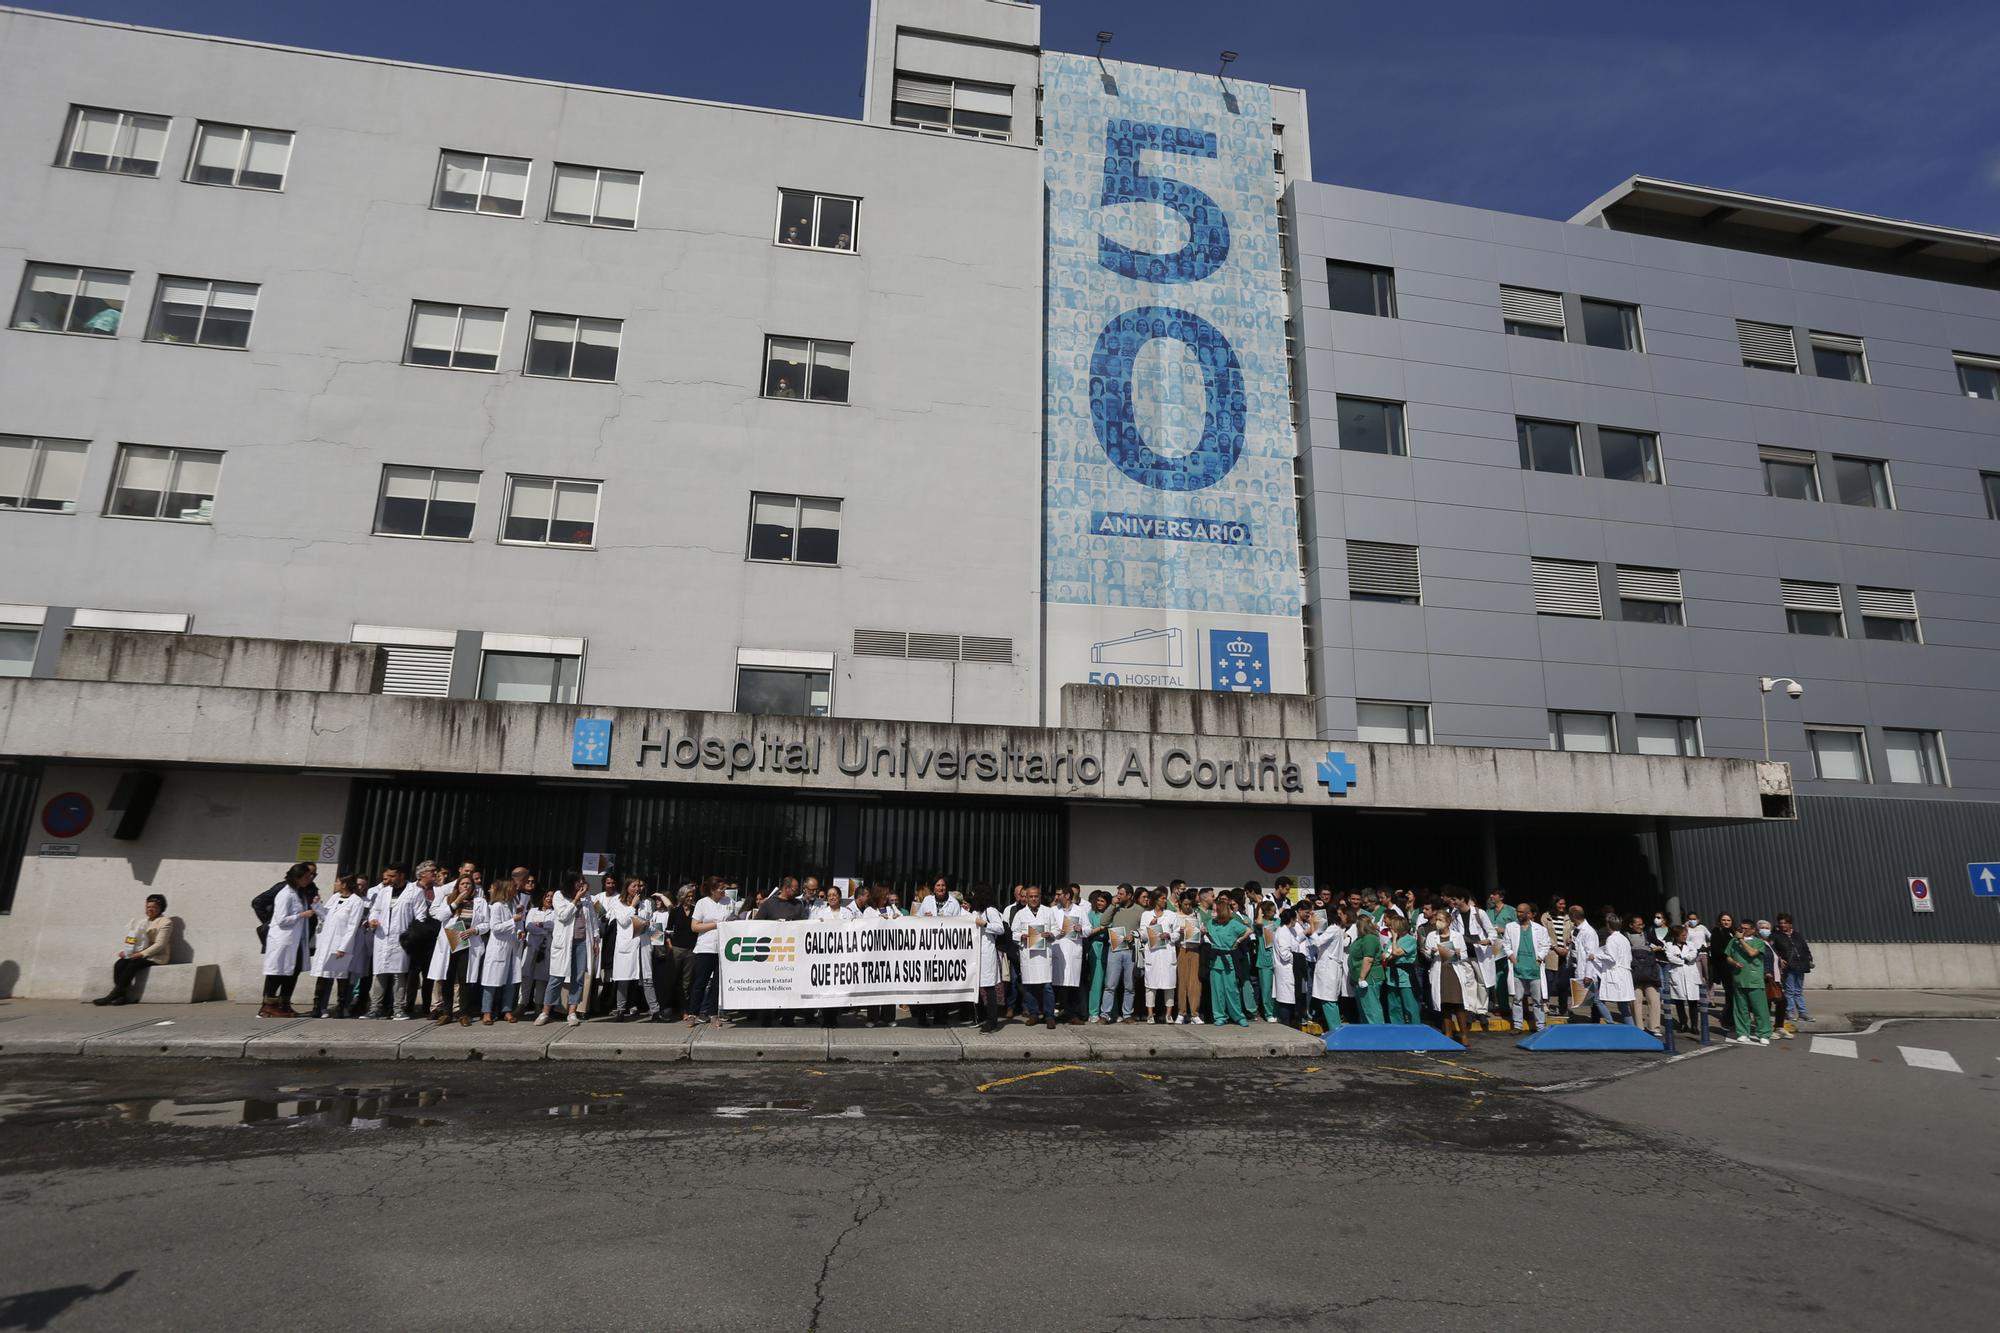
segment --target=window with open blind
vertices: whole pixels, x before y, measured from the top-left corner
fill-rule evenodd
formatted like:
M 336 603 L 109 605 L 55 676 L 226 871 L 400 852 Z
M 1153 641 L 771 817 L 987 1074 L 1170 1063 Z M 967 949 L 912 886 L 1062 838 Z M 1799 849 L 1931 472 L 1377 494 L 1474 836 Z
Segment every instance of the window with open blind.
M 1421 602 L 1421 578 L 1418 548 L 1410 545 L 1348 540 L 1346 544 L 1350 595 L 1352 599 L 1414 604 Z
M 1556 340 L 1563 340 L 1565 327 L 1563 299 L 1559 293 L 1504 286 L 1500 286 L 1500 300 L 1505 330 L 1510 334 Z
M 1841 590 L 1837 584 L 1781 579 L 1781 600 L 1786 611 L 1787 627 L 1789 633 L 1823 637 L 1846 637 Z
M 1921 642 L 1916 601 L 1912 590 L 1857 587 L 1855 593 L 1857 608 L 1861 613 L 1865 637 L 1873 640 L 1910 642 Z
M 1531 561 L 1535 608 L 1538 614 L 1602 618 L 1602 600 L 1598 566 L 1591 562 L 1536 558 Z
M 1795 373 L 1798 367 L 1797 351 L 1793 329 L 1789 326 L 1741 320 L 1736 321 L 1741 356 L 1746 365 Z
M 1680 571 L 1661 568 L 1618 566 L 1616 576 L 1622 620 L 1683 625 L 1682 603 L 1683 599 Z

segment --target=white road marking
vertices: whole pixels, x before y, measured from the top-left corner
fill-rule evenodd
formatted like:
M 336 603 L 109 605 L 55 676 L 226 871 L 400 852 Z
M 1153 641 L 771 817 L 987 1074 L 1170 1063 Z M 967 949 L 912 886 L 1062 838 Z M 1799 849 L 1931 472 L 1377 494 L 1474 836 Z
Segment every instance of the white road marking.
M 1928 1049 L 1898 1046 L 1898 1048 L 1907 1064 L 1914 1067 L 1931 1069 L 1954 1073 L 1963 1073 L 1962 1069 L 1948 1052 Z
M 1812 1039 L 1810 1049 L 1813 1054 L 1825 1054 L 1853 1059 L 1858 1058 L 1858 1045 L 1856 1041 L 1842 1038 L 1815 1035 Z

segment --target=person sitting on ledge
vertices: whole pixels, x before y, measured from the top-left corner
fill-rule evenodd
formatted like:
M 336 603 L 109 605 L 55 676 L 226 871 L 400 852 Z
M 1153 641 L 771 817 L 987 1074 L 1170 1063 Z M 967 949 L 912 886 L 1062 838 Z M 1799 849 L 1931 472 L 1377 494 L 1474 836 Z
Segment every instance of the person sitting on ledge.
M 113 985 L 109 993 L 90 1002 L 97 1006 L 123 1005 L 135 1002 L 128 993 L 130 985 L 141 969 L 169 962 L 175 927 L 173 920 L 166 916 L 167 900 L 162 894 L 151 894 L 145 899 L 143 916 L 128 924 L 124 945 L 113 965 Z

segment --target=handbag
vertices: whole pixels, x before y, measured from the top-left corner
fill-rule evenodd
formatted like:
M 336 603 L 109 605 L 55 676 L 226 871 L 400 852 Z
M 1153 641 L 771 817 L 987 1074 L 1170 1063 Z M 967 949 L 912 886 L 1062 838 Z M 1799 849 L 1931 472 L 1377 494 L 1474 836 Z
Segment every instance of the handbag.
M 1784 994 L 1781 982 L 1767 977 L 1765 984 L 1765 993 L 1768 1000 L 1776 1001 L 1782 999 Z

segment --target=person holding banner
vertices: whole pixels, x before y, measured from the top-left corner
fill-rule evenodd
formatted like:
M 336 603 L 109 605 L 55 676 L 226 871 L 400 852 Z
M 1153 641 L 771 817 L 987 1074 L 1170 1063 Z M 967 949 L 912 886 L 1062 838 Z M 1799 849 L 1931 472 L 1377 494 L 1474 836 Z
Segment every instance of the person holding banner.
M 1005 996 L 1001 978 L 1001 941 L 1009 930 L 1002 912 L 994 905 L 991 887 L 983 883 L 973 885 L 971 892 L 972 916 L 979 926 L 977 980 L 980 1017 L 979 1032 L 990 1035 L 1001 1030 Z
M 1058 917 L 1051 957 L 1052 969 L 1051 979 L 1058 1017 L 1065 1022 L 1082 1022 L 1077 1013 L 1077 998 L 1081 988 L 1083 956 L 1083 934 L 1087 926 L 1077 908 L 1075 890 L 1069 886 L 1054 889 L 1053 907 Z
M 923 918 L 948 918 L 962 916 L 965 909 L 953 894 L 949 878 L 939 874 L 915 906 L 914 915 Z M 912 1005 L 911 1010 L 917 1026 L 946 1025 L 950 1020 L 951 1006 L 943 1004 L 928 1005 Z
M 1145 988 L 1148 994 L 1148 1007 L 1156 1024 L 1166 1024 L 1178 979 L 1178 947 L 1180 919 L 1172 909 L 1167 889 L 1141 891 L 1140 900 L 1143 909 L 1139 925 L 1139 946 L 1142 952 Z
M 1040 886 L 1028 885 L 1024 902 L 1014 914 L 1011 930 L 1020 961 L 1020 993 L 1027 1021 L 1032 1024 L 1039 1016 L 1051 1030 L 1056 1026 L 1052 977 L 1055 940 L 1066 918 L 1056 907 L 1042 904 Z
M 709 877 L 702 884 L 702 895 L 695 904 L 691 925 L 695 938 L 689 1011 L 684 1017 L 688 1026 L 709 1023 L 716 1014 L 719 979 L 720 937 L 716 929 L 731 918 L 731 910 L 724 900 L 724 884 L 719 878 Z

